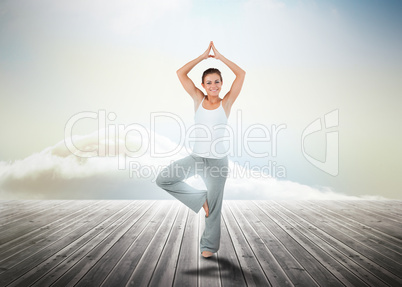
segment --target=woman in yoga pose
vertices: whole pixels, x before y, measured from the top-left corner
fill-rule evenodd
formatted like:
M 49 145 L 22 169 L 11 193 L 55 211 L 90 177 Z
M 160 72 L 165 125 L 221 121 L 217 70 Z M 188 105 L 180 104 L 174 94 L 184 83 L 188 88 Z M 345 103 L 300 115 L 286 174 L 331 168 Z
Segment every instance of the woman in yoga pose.
M 160 172 L 156 181 L 157 185 L 168 192 L 197 213 L 203 207 L 206 213 L 205 222 L 205 228 L 200 243 L 200 250 L 203 257 L 209 257 L 218 251 L 220 243 L 220 234 L 221 212 L 224 187 L 228 172 L 228 160 L 224 144 L 223 137 L 228 118 L 233 104 L 241 91 L 245 76 L 245 71 L 219 53 L 211 41 L 206 51 L 200 56 L 184 65 L 177 72 L 181 84 L 194 101 L 195 115 L 195 124 L 201 128 L 195 130 L 195 143 L 191 154 L 185 158 L 175 161 Z M 206 95 L 194 85 L 193 81 L 188 77 L 188 73 L 200 62 L 210 58 L 220 60 L 232 70 L 236 77 L 229 91 L 223 98 L 219 97 L 223 82 L 220 70 L 213 68 L 207 69 L 202 76 L 202 86 L 205 90 Z M 193 188 L 182 180 L 200 173 L 208 190 L 201 190 Z M 210 55 L 211 48 L 214 54 Z

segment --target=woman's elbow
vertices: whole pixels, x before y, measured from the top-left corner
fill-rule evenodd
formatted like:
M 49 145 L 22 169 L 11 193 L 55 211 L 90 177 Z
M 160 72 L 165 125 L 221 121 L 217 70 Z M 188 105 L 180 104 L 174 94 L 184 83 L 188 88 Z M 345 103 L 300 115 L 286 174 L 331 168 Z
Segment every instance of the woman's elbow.
M 246 74 L 246 72 L 245 71 L 241 69 L 236 76 L 237 77 L 244 79 Z
M 177 76 L 179 76 L 179 77 L 183 75 L 183 71 L 182 68 L 178 69 L 176 72 Z

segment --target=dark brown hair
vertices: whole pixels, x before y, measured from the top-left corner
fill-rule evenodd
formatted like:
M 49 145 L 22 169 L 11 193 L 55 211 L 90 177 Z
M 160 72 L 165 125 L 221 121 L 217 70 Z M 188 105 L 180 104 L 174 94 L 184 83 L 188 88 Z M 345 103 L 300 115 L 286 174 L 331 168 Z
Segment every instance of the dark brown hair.
M 221 73 L 218 69 L 214 68 L 210 68 L 208 69 L 203 72 L 202 79 L 202 83 L 204 83 L 204 80 L 207 75 L 212 74 L 218 74 L 222 83 L 223 80 L 222 79 Z

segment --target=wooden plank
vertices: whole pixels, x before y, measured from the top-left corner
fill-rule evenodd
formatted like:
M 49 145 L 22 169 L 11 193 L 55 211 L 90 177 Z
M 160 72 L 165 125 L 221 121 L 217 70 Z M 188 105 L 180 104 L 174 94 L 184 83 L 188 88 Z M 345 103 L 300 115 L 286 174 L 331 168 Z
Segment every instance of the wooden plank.
M 177 271 L 174 279 L 173 286 L 184 287 L 190 287 L 198 285 L 198 275 L 199 245 L 199 215 L 193 212 L 189 212 L 186 224 L 184 229 L 183 240 L 181 246 L 180 252 L 178 256 Z
M 59 217 L 45 226 L 39 227 L 12 240 L 8 241 L 0 246 L 0 263 L 11 257 L 15 259 L 19 256 L 25 258 L 34 251 L 39 249 L 47 238 L 53 234 L 55 234 L 67 226 L 75 223 L 80 216 L 85 216 L 85 214 L 90 213 L 90 208 L 95 210 L 99 206 L 103 205 L 101 202 L 95 203 L 78 202 L 70 206 L 69 209 L 62 213 L 66 217 Z
M 399 265 L 402 258 L 402 244 L 399 246 L 394 244 L 387 241 L 387 237 L 382 236 L 381 237 L 382 233 L 378 233 L 372 232 L 372 229 L 368 229 L 361 225 L 356 221 L 352 221 L 350 222 L 344 218 L 340 218 L 336 213 L 328 213 L 328 210 L 321 208 L 320 203 L 314 202 L 304 202 L 303 205 L 317 212 L 323 216 L 327 219 L 333 222 L 339 226 L 339 230 L 347 234 L 364 245 L 372 249 L 388 258 L 395 263 Z
M 6 219 L 8 220 L 1 225 L 0 244 L 7 242 L 3 238 L 15 233 L 15 230 L 26 230 L 27 226 L 27 223 L 31 223 L 35 222 L 35 224 L 52 211 L 54 215 L 58 213 L 58 208 L 68 206 L 68 202 L 49 201 L 51 202 L 46 202 L 40 205 L 40 208 L 36 209 L 30 209 L 26 212 L 22 211 L 22 214 L 13 214 L 17 217 L 14 219 L 13 217 Z
M 370 205 L 370 201 L 343 201 L 346 205 L 354 207 L 353 208 L 353 210 L 359 211 L 363 211 L 368 214 L 371 214 L 373 217 L 378 218 L 386 218 L 388 221 L 393 222 L 402 226 L 401 218 L 398 214 L 394 214 L 388 210 L 381 210 L 381 209 L 378 204 L 374 205 Z
M 333 210 L 335 210 L 342 215 L 352 218 L 372 228 L 374 228 L 384 233 L 394 237 L 402 241 L 402 233 L 399 231 L 402 230 L 402 224 L 400 221 L 399 223 L 389 219 L 384 216 L 377 215 L 363 210 L 358 210 L 352 207 L 343 201 L 337 201 L 332 207 Z
M 18 278 L 57 252 L 73 241 L 81 237 L 88 229 L 95 225 L 104 218 L 108 216 L 107 213 L 103 213 L 98 210 L 92 213 L 91 215 L 84 218 L 73 226 L 66 228 L 61 232 L 56 235 L 52 236 L 47 239 L 48 245 L 42 249 L 36 250 L 36 252 L 22 261 L 15 261 L 13 257 L 7 261 L 13 262 L 7 266 L 10 268 L 0 275 L 0 285 L 4 285 L 8 284 L 17 278 Z
M 338 260 L 331 255 L 331 253 L 338 252 L 334 248 L 309 230 L 278 209 L 275 205 L 270 204 L 269 206 L 262 207 L 261 203 L 254 202 L 257 206 L 270 214 L 272 219 L 283 229 L 288 233 L 305 249 L 336 277 L 344 286 L 367 286 L 368 284 L 363 280 L 350 271 L 346 264 L 343 264 L 344 261 L 350 260 L 347 257 L 342 260 Z
M 159 222 L 158 229 L 154 232 L 148 228 L 142 235 L 147 235 L 147 238 L 141 238 L 145 242 L 149 242 L 148 245 L 143 244 L 141 245 L 137 243 L 141 240 L 140 236 L 130 247 L 114 267 L 107 278 L 102 282 L 102 286 L 123 286 L 130 285 L 128 281 L 133 281 L 133 286 L 144 286 L 148 285 L 150 279 L 163 247 L 177 214 L 178 210 L 174 204 L 170 204 L 163 202 L 164 208 L 170 208 L 166 214 L 161 214 L 161 222 Z
M 15 200 L 8 200 L 0 199 L 0 213 L 3 210 L 8 208 L 9 206 L 14 204 L 16 206 L 19 204 L 15 202 L 17 201 Z M 24 201 L 20 201 L 21 203 Z
M 244 276 L 240 263 L 235 251 L 231 237 L 227 228 L 225 220 L 222 217 L 221 230 L 221 245 L 219 250 L 217 254 L 218 262 L 220 268 L 221 280 L 221 284 L 223 287 L 227 286 L 231 287 L 242 286 L 246 286 L 246 282 Z M 222 203 L 226 205 L 226 202 Z
M 72 205 L 77 203 L 62 202 L 61 204 L 54 203 L 55 205 L 41 211 L 37 212 L 32 212 L 31 217 L 26 217 L 22 218 L 17 221 L 8 223 L 2 227 L 2 231 L 0 234 L 0 245 L 6 243 L 35 230 L 46 226 L 57 218 L 61 218 L 68 214 L 69 206 L 68 204 Z M 59 212 L 62 210 L 63 212 Z
M 2 268 L 9 269 L 27 259 L 41 251 L 47 248 L 55 241 L 65 234 L 71 233 L 77 226 L 77 222 L 81 221 L 80 225 L 86 225 L 81 218 L 74 220 L 74 224 L 70 224 L 61 229 L 57 233 L 53 233 L 42 240 L 27 242 L 31 244 L 24 249 L 14 248 L 10 248 L 10 252 L 3 252 L 1 261 L 0 261 Z M 95 212 L 99 210 L 95 209 L 92 213 L 92 216 L 95 216 Z M 38 225 L 42 225 L 39 222 Z M 33 223 L 35 224 L 35 220 Z
M 321 267 L 316 260 L 309 255 L 288 233 L 279 226 L 265 213 L 257 209 L 253 209 L 258 218 L 254 218 L 252 219 L 253 223 L 252 224 L 255 229 L 264 234 L 263 242 L 273 255 L 288 277 L 294 285 L 309 286 L 317 286 L 317 283 L 308 271 L 310 266 L 317 268 L 316 277 L 320 278 L 322 277 L 328 280 L 327 285 L 334 285 L 334 280 L 328 272 Z M 241 212 L 238 208 L 236 213 L 242 213 L 249 218 L 252 218 L 252 214 L 249 208 L 244 206 Z M 242 225 L 242 230 L 246 230 L 245 229 Z M 251 231 L 246 232 L 250 233 Z
M 341 223 L 331 220 L 326 216 L 327 221 L 325 222 L 325 226 L 316 225 L 323 229 L 327 228 L 332 232 L 336 231 L 336 233 L 332 233 L 333 236 L 355 250 L 369 259 L 379 264 L 382 268 L 386 269 L 396 275 L 398 275 L 402 269 L 402 264 L 399 262 L 402 260 L 402 256 L 394 253 L 390 255 L 395 259 L 393 259 L 384 255 L 385 249 L 379 251 L 379 246 L 369 241 L 363 236 L 358 232 L 352 229 L 346 227 Z M 317 214 L 317 216 L 323 216 L 322 214 L 317 212 L 314 208 L 311 208 L 309 214 Z M 304 203 L 297 206 L 306 206 L 306 204 Z M 316 223 L 321 223 L 321 221 L 316 221 Z M 363 213 L 362 216 L 366 216 Z
M 333 235 L 327 233 L 313 225 L 308 220 L 309 216 L 301 216 L 288 209 L 283 202 L 279 202 L 275 207 L 282 212 L 299 224 L 305 229 L 310 231 L 314 235 L 321 241 L 325 242 L 326 245 L 332 246 L 332 248 L 328 248 L 327 251 L 330 255 L 338 261 L 343 263 L 347 268 L 357 276 L 363 280 L 370 286 L 386 286 L 385 282 L 381 281 L 381 276 L 376 276 L 364 267 L 371 264 L 362 261 L 366 258 L 360 258 L 360 254 L 357 254 L 354 250 L 350 248 L 346 245 L 331 236 Z
M 183 238 L 184 230 L 189 212 L 194 213 L 185 206 L 181 204 L 179 213 L 175 221 L 165 245 L 158 261 L 157 260 L 157 265 L 152 275 L 152 279 L 150 281 L 148 286 L 156 286 L 156 287 L 164 285 L 168 286 L 172 286 L 174 281 L 174 277 L 177 270 L 177 263 Z
M 222 210 L 224 219 L 230 235 L 237 257 L 239 260 L 247 286 L 271 286 L 266 276 L 247 241 L 243 232 L 237 222 L 229 207 L 231 203 L 227 200 L 224 205 Z
M 42 262 L 20 277 L 9 286 L 28 286 L 38 281 L 42 280 L 39 286 L 48 286 L 51 284 L 44 284 L 43 279 L 46 277 L 45 281 L 51 279 L 56 280 L 55 275 L 58 273 L 54 270 L 61 265 L 70 265 L 65 261 L 70 262 L 72 255 L 76 253 L 81 247 L 89 245 L 92 239 L 104 231 L 102 230 L 121 218 L 132 203 L 128 201 L 123 202 L 121 201 L 114 201 L 110 204 L 103 201 L 101 203 L 100 210 L 91 209 L 93 213 L 99 214 L 101 210 L 105 212 L 104 220 L 100 220 L 98 225 L 90 229 L 82 236 L 75 241 L 73 241 L 65 247 Z M 52 276 L 45 276 L 51 271 Z
M 380 206 L 385 209 L 395 211 L 399 213 L 400 215 L 402 212 L 402 200 L 371 200 L 376 206 Z
M 113 244 L 111 248 L 105 252 L 101 258 L 88 270 L 75 286 L 87 286 L 91 285 L 96 286 L 100 286 L 107 277 L 114 267 L 127 252 L 131 248 L 135 248 L 135 253 L 142 254 L 146 248 L 161 224 L 170 207 L 163 203 L 163 201 L 158 201 L 156 207 L 151 209 L 137 222 Z
M 61 286 L 74 285 L 83 278 L 83 277 L 99 260 L 103 259 L 103 264 L 105 259 L 106 254 L 117 242 L 122 240 L 122 236 L 127 235 L 133 235 L 127 232 L 136 228 L 138 232 L 134 234 L 133 241 L 143 229 L 153 216 L 155 212 L 159 209 L 160 204 L 157 202 L 151 202 L 140 207 L 136 212 L 111 232 L 102 238 L 97 238 L 94 246 L 90 246 L 91 248 L 86 249 L 86 254 L 60 277 L 54 282 L 52 286 Z M 108 254 L 108 258 L 111 254 Z M 112 264 L 111 268 L 114 268 Z M 107 276 L 107 272 L 105 276 Z
M 14 212 L 14 210 L 23 210 L 37 206 L 42 204 L 46 204 L 46 202 L 50 202 L 50 199 L 49 201 L 35 200 L 0 200 L 0 213 L 1 215 L 5 215 L 4 211 L 5 212 Z
M 10 201 L 8 202 L 0 201 L 0 226 L 9 223 L 10 220 L 15 220 L 23 216 L 27 213 L 36 210 L 42 206 L 45 206 L 53 203 L 50 201 L 44 201 L 34 200 L 36 201 L 30 200 L 19 201 Z
M 314 241 L 319 242 L 325 242 L 325 245 L 330 246 L 326 250 L 329 254 L 339 262 L 342 262 L 344 266 L 350 270 L 351 272 L 364 281 L 370 286 L 386 286 L 386 284 L 377 277 L 373 275 L 370 271 L 361 266 L 354 258 L 356 258 L 355 254 L 351 254 L 351 253 L 347 246 L 345 246 L 341 243 L 334 239 L 331 235 L 326 233 L 313 225 L 304 217 L 296 214 L 284 206 L 284 202 L 278 202 L 275 206 L 271 205 L 270 206 L 275 208 L 299 224 L 303 228 L 307 230 L 317 238 L 319 238 Z
M 377 200 L 378 201 L 370 200 L 365 200 L 363 201 L 358 201 L 357 203 L 361 208 L 365 208 L 369 210 L 382 212 L 383 213 L 390 216 L 394 216 L 399 220 L 401 220 L 402 216 L 402 210 L 396 205 L 394 201 L 387 201 L 385 202 Z
M 6 230 L 10 226 L 15 226 L 20 220 L 25 221 L 26 217 L 31 219 L 35 217 L 35 215 L 45 212 L 47 212 L 51 209 L 53 209 L 67 204 L 67 201 L 63 202 L 64 201 L 45 200 L 47 201 L 33 201 L 29 204 L 19 206 L 15 208 L 12 208 L 8 210 L 7 214 L 3 214 L 0 221 L 0 225 L 2 228 L 2 230 Z
M 380 260 L 377 254 L 374 255 L 372 250 L 366 249 L 361 247 L 359 242 L 355 241 L 354 239 L 339 231 L 337 226 L 333 225 L 331 221 L 324 220 L 322 216 L 311 209 L 307 211 L 305 205 L 294 202 L 281 202 L 282 206 L 308 221 L 313 226 L 309 228 L 316 228 L 321 230 L 330 236 L 326 238 L 327 241 L 331 241 L 337 249 L 342 251 L 353 259 L 360 265 L 365 268 L 388 284 L 395 285 L 401 284 L 400 279 L 382 266 L 378 264 L 378 260 Z
M 166 202 L 142 201 L 45 201 L 0 201 L 0 214 L 6 215 L 9 222 L 4 222 L 8 229 L 18 231 L 0 246 L 0 286 L 86 286 L 123 286 L 137 283 L 149 285 L 202 286 L 292 286 L 301 283 L 300 276 L 307 276 L 312 280 L 308 286 L 320 285 L 325 286 L 402 286 L 402 246 L 401 231 L 396 229 L 401 221 L 402 201 L 373 201 L 361 200 L 357 201 L 308 201 L 304 202 L 240 201 L 224 201 L 223 207 L 221 248 L 211 259 L 201 258 L 199 250 L 199 240 L 204 227 L 204 213 L 195 214 L 176 201 L 167 208 Z M 144 274 L 143 280 L 128 280 L 133 273 Z M 387 231 L 394 222 L 393 234 Z M 17 223 L 18 228 L 12 226 L 11 222 Z M 384 227 L 378 219 L 385 222 Z M 5 235 L 1 229 L 0 237 Z M 294 270 L 295 265 L 301 270 Z
M 285 254 L 287 262 L 291 258 L 286 249 L 276 237 L 264 225 L 268 219 L 264 216 L 261 218 L 262 213 L 253 206 L 248 205 L 246 201 L 230 201 L 229 206 L 242 231 L 264 272 L 269 281 L 272 286 L 293 286 L 293 283 L 284 270 L 276 257 L 280 253 Z M 298 264 L 295 276 L 302 282 L 310 284 L 314 284 L 309 276 L 307 274 L 307 278 L 303 278 L 305 273 L 300 271 L 300 267 Z M 294 262 L 286 264 L 286 268 L 292 268 Z M 258 214 L 254 214 L 252 211 L 256 212 Z
M 61 250 L 61 256 L 65 257 L 64 260 L 57 265 L 53 265 L 53 269 L 49 273 L 44 275 L 41 279 L 35 282 L 34 286 L 49 286 L 64 275 L 64 274 L 79 262 L 86 262 L 85 258 L 89 252 L 106 240 L 117 240 L 117 237 L 110 236 L 114 232 L 120 228 L 124 231 L 124 230 L 130 226 L 128 223 L 134 221 L 142 211 L 147 209 L 144 206 L 144 201 L 132 201 L 126 208 L 120 208 L 120 211 L 111 216 L 95 228 L 92 230 L 92 234 L 88 234 L 88 241 L 84 244 L 80 245 L 80 242 L 73 243 L 76 249 L 75 251 L 71 251 Z M 50 260 L 54 260 L 53 256 L 48 259 Z M 54 256 L 57 258 L 58 254 Z M 151 205 L 148 202 L 147 205 Z
M 325 212 L 327 215 L 337 219 L 344 224 L 348 225 L 357 230 L 360 230 L 360 232 L 370 234 L 373 238 L 372 237 L 373 242 L 377 242 L 393 250 L 399 254 L 402 254 L 402 240 L 389 235 L 374 228 L 372 228 L 357 220 L 361 216 L 357 213 L 349 214 L 344 215 L 339 212 L 338 207 L 333 201 L 318 201 L 316 202 L 312 202 L 316 208 L 320 209 L 321 212 Z

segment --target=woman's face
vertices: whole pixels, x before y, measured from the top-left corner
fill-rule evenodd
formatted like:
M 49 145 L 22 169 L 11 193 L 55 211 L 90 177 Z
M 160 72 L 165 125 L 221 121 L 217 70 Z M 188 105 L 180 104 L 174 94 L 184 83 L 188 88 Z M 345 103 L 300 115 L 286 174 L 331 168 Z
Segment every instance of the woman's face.
M 206 91 L 208 95 L 213 96 L 218 96 L 221 90 L 222 84 L 222 82 L 219 75 L 215 73 L 211 74 L 205 75 L 204 82 L 202 85 L 203 87 Z

